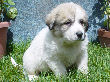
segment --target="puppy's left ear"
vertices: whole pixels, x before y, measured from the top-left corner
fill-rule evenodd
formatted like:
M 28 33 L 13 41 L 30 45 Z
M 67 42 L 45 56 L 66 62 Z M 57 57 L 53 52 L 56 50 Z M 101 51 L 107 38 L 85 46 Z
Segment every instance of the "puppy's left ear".
M 50 30 L 53 30 L 54 29 L 55 21 L 55 14 L 54 16 L 51 12 L 50 14 L 48 14 L 45 21 L 47 26 L 48 26 Z
M 86 25 L 85 32 L 89 31 L 88 30 L 89 26 L 88 22 L 86 22 Z

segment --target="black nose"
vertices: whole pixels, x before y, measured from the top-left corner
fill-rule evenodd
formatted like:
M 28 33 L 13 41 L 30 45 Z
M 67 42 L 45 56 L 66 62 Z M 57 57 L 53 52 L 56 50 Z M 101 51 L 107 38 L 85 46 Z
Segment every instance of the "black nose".
M 82 38 L 83 33 L 81 31 L 77 31 L 79 32 L 76 32 L 76 35 L 79 37 L 77 38 Z

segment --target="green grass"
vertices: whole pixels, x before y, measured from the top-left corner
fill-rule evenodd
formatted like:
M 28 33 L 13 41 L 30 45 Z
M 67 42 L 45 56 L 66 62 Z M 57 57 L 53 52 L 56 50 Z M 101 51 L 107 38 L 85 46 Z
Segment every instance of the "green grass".
M 60 77 L 55 77 L 53 73 L 51 72 L 49 72 L 41 73 L 38 79 L 39 80 L 32 81 L 35 82 L 110 82 L 110 48 L 101 48 L 99 44 L 93 43 L 89 43 L 88 50 L 89 62 L 88 60 L 89 73 L 86 75 L 83 74 L 78 71 L 72 69 L 69 71 L 67 76 L 66 77 L 58 78 Z M 8 51 L 7 56 L 4 56 L 0 61 L 0 82 L 29 82 L 28 78 L 24 78 L 26 77 L 23 75 L 23 68 L 18 67 L 14 67 L 11 63 L 10 58 L 11 56 L 15 59 L 17 63 L 22 65 L 22 58 L 23 54 L 28 47 L 29 47 L 30 43 L 30 41 L 26 41 L 28 42 L 14 43 L 16 44 L 11 43 L 8 47 Z

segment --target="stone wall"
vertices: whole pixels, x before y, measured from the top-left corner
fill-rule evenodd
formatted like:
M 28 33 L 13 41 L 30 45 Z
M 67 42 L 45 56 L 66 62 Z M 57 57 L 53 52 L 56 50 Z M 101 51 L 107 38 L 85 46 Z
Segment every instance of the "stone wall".
M 102 5 L 102 4 L 101 0 L 12 0 L 16 3 L 16 7 L 18 10 L 18 15 L 15 20 L 11 21 L 12 24 L 11 25 L 9 28 L 8 33 L 8 41 L 11 40 L 15 42 L 23 41 L 29 39 L 27 38 L 33 39 L 38 32 L 44 27 L 46 26 L 45 23 L 45 18 L 46 14 L 48 14 L 50 10 L 56 6 L 57 5 L 61 3 L 67 2 L 71 2 L 71 1 L 81 5 L 86 11 L 89 17 L 89 28 L 88 32 L 89 40 L 91 41 L 95 41 L 97 38 L 97 29 L 101 27 L 103 25 L 101 24 L 102 20 L 100 8 Z

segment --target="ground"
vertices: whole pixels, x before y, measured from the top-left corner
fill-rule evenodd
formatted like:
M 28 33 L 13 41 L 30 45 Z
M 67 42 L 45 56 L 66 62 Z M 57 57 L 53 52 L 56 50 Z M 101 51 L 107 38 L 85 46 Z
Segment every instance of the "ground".
M 71 69 L 70 69 L 67 76 L 65 77 L 55 77 L 53 73 L 51 72 L 45 72 L 44 74 L 44 72 L 40 74 L 38 80 L 34 80 L 34 82 L 74 82 L 72 81 L 77 82 L 110 82 L 110 48 L 102 48 L 99 43 L 89 43 L 88 50 L 88 54 L 89 62 L 88 60 L 89 73 L 86 75 L 85 75 L 78 71 L 74 69 L 75 70 Z M 29 47 L 30 43 L 30 41 L 26 41 L 28 42 L 12 43 L 11 42 L 8 46 L 7 51 L 8 52 L 6 56 L 3 57 L 0 61 L 0 81 L 3 82 L 29 82 L 28 78 L 23 75 L 23 68 L 19 67 L 20 66 L 14 67 L 12 64 L 10 60 L 11 56 L 12 57 L 16 60 L 17 63 L 22 65 L 22 58 L 23 54 L 28 47 Z

